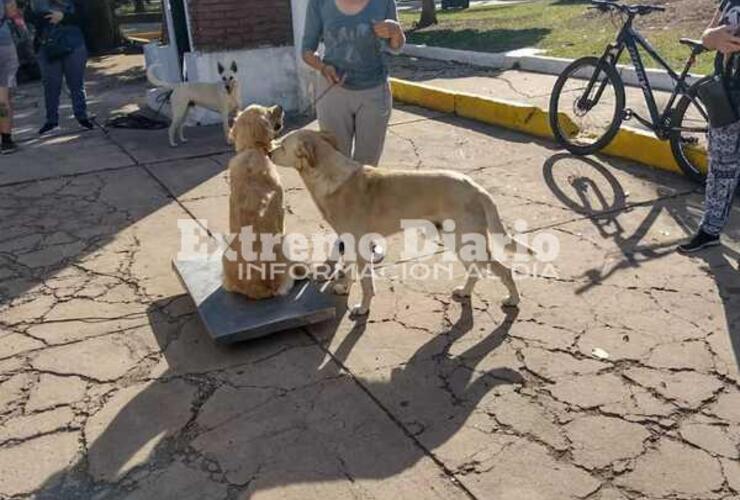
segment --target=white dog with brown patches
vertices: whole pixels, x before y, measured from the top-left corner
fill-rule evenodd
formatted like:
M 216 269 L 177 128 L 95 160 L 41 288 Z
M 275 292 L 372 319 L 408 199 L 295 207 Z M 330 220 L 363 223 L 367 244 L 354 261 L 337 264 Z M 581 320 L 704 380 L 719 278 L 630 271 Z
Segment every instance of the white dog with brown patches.
M 516 307 L 521 299 L 511 270 L 493 258 L 490 232 L 505 242 L 506 249 L 515 251 L 521 246 L 507 234 L 491 195 L 469 177 L 458 173 L 445 171 L 402 171 L 364 166 L 342 155 L 331 135 L 302 129 L 287 135 L 271 153 L 272 160 L 277 165 L 297 169 L 324 218 L 339 235 L 352 235 L 357 242 L 365 235 L 378 234 L 385 238 L 401 231 L 402 220 L 424 220 L 440 226 L 446 220 L 455 221 L 456 250 L 462 249 L 463 235 L 483 235 L 488 247 L 487 255 L 472 257 L 458 252 L 458 257 L 468 269 L 468 278 L 465 285 L 455 290 L 454 294 L 460 298 L 470 297 L 482 270 L 491 271 L 502 280 L 509 293 L 502 305 Z M 362 303 L 352 309 L 353 316 L 368 315 L 375 292 L 372 273 L 361 271 Z M 357 252 L 357 267 L 363 271 L 368 265 L 367 259 Z M 521 245 L 529 253 L 533 251 Z
M 170 101 L 172 112 L 172 120 L 169 129 L 169 140 L 172 147 L 177 147 L 176 138 L 179 134 L 180 143 L 188 142 L 184 136 L 184 127 L 191 106 L 199 106 L 221 114 L 223 129 L 227 143 L 231 143 L 229 123 L 230 116 L 241 110 L 241 92 L 236 61 L 226 68 L 220 62 L 217 67 L 221 81 L 216 83 L 196 83 L 186 82 L 173 84 L 160 80 L 156 75 L 156 68 L 160 65 L 151 65 L 146 72 L 151 85 L 171 91 Z

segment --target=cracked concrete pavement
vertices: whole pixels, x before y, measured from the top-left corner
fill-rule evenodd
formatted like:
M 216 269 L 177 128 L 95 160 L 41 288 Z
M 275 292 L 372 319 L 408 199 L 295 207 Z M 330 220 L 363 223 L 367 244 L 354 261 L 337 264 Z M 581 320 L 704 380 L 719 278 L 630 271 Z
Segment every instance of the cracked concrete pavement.
M 495 195 L 505 221 L 526 220 L 529 237 L 548 231 L 558 237 L 562 251 L 551 267 L 538 276 L 519 275 L 524 302 L 518 313 L 497 307 L 504 288 L 493 279 L 483 282 L 470 304 L 450 300 L 454 279 L 422 280 L 395 272 L 397 249 L 392 248 L 368 322 L 350 322 L 341 303 L 339 320 L 226 349 L 210 343 L 169 264 L 179 247 L 177 219 L 204 218 L 215 231 L 226 227 L 228 154 L 217 127 L 190 131 L 190 144 L 172 151 L 162 131 L 66 132 L 42 141 L 28 133 L 38 116 L 36 87 L 23 87 L 20 102 L 23 151 L 0 162 L 0 498 L 101 499 L 391 498 L 564 499 L 736 499 L 740 497 L 740 282 L 737 262 L 740 250 L 740 210 L 736 209 L 723 246 L 691 260 L 674 254 L 674 245 L 697 227 L 703 201 L 695 187 L 680 177 L 605 158 L 577 159 L 561 153 L 550 143 L 462 120 L 400 105 L 394 112 L 384 164 L 391 168 L 445 168 L 469 174 Z M 140 59 L 132 56 L 96 61 L 92 78 L 99 114 L 118 109 L 142 93 Z M 294 172 L 283 171 L 291 230 L 328 231 Z M 121 66 L 130 68 L 122 85 L 116 77 Z

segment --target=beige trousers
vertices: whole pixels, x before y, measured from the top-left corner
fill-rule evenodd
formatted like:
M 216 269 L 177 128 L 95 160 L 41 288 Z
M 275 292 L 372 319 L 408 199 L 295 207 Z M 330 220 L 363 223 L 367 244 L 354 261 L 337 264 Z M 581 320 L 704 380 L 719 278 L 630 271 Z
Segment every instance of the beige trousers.
M 376 87 L 365 90 L 348 90 L 339 86 L 332 88 L 317 104 L 318 119 L 321 130 L 329 132 L 337 136 L 341 153 L 363 164 L 377 166 L 382 154 L 393 103 L 390 84 L 386 82 Z M 320 96 L 328 87 L 328 83 L 322 78 L 318 87 Z

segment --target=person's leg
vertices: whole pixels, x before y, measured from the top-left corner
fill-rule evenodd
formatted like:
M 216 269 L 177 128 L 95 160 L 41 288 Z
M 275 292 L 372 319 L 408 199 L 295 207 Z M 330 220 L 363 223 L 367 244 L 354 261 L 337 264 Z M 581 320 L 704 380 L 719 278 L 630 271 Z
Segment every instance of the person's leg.
M 391 92 L 389 84 L 385 84 L 376 88 L 361 92 L 361 103 L 356 118 L 356 132 L 354 154 L 354 159 L 362 164 L 375 166 L 379 164 L 382 155 L 393 104 Z
M 713 130 L 710 135 L 710 168 L 707 180 L 705 200 L 705 213 L 700 227 L 706 232 L 713 235 L 719 235 L 724 228 L 728 221 L 740 175 L 740 122 L 726 127 Z
M 13 117 L 12 102 L 12 90 L 16 84 L 16 75 L 19 65 L 16 50 L 14 45 L 0 46 L 0 133 L 2 149 L 1 153 L 9 153 L 15 151 L 16 147 L 12 139 L 12 121 Z
M 329 90 L 329 84 L 321 77 L 318 86 L 318 96 L 323 95 L 316 105 L 320 130 L 331 133 L 337 140 L 339 151 L 347 157 L 351 157 L 355 135 L 355 115 L 356 103 L 354 97 L 355 91 L 346 90 L 337 85 Z M 335 251 L 340 255 L 345 255 L 345 246 L 343 241 L 337 239 Z M 333 268 L 337 263 L 329 261 L 329 263 Z
M 49 125 L 57 126 L 59 122 L 59 105 L 62 86 L 63 72 L 62 62 L 58 60 L 54 61 L 48 60 L 42 51 L 38 56 L 38 60 L 42 75 L 42 79 L 44 90 L 46 113 L 46 123 L 44 128 Z
M 317 104 L 317 111 L 320 130 L 332 133 L 336 138 L 338 142 L 340 152 L 349 157 L 351 156 L 353 142 L 355 134 L 355 115 L 353 107 L 355 103 L 353 101 L 352 96 L 355 92 L 346 90 L 338 86 L 336 86 L 329 90 Z M 328 85 L 323 79 L 319 87 L 319 95 L 327 90 Z
M 6 86 L 7 87 L 0 87 L 0 154 L 8 154 L 16 151 L 17 147 L 13 141 L 12 136 L 12 117 L 11 94 L 10 88 Z
M 6 134 L 10 134 L 12 127 L 12 114 L 10 100 L 10 89 L 6 86 L 0 86 L 0 133 L 4 135 Z
M 719 244 L 719 236 L 728 222 L 740 175 L 740 122 L 724 127 L 711 129 L 709 135 L 709 169 L 705 191 L 705 199 L 704 214 L 699 231 L 692 241 L 678 248 L 683 253 L 692 253 L 707 247 Z
M 63 71 L 67 86 L 69 90 L 73 106 L 74 117 L 83 124 L 88 121 L 87 110 L 86 96 L 84 84 L 85 82 L 85 73 L 87 61 L 87 50 L 84 44 L 81 45 L 63 59 Z

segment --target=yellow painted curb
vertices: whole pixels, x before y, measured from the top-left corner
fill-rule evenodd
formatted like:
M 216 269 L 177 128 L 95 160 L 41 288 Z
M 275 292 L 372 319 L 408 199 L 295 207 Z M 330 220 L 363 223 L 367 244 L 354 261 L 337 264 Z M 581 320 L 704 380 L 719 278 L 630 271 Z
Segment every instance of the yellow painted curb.
M 660 169 L 678 173 L 682 173 L 673 155 L 669 141 L 660 140 L 650 132 L 623 126 L 615 138 L 602 152 L 608 155 L 635 161 Z M 694 162 L 706 173 L 707 169 L 707 153 L 697 148 L 688 154 Z
M 451 92 L 426 85 L 412 83 L 393 78 L 391 80 L 392 93 L 395 99 L 399 101 L 420 106 L 425 108 L 448 113 L 455 113 L 455 94 Z
M 544 138 L 554 138 L 549 124 L 548 112 L 536 106 L 452 91 L 397 79 L 391 79 L 393 96 L 398 101 L 448 113 L 453 113 L 459 116 Z M 682 173 L 673 156 L 669 142 L 660 140 L 649 132 L 623 126 L 616 137 L 602 152 L 607 155 L 635 161 L 663 170 Z M 697 149 L 690 153 L 692 160 L 707 172 L 707 155 L 705 151 Z M 571 122 L 570 127 L 574 134 L 577 130 L 577 126 Z M 568 120 L 567 115 L 562 115 L 560 120 Z
M 161 39 L 161 32 L 134 32 L 126 35 L 126 38 L 136 42 L 143 43 L 147 43 Z
M 459 116 L 531 134 L 539 137 L 552 138 L 553 134 L 550 128 L 548 114 L 544 112 L 538 107 L 509 101 L 491 99 L 469 94 L 460 93 L 455 95 L 455 112 Z

